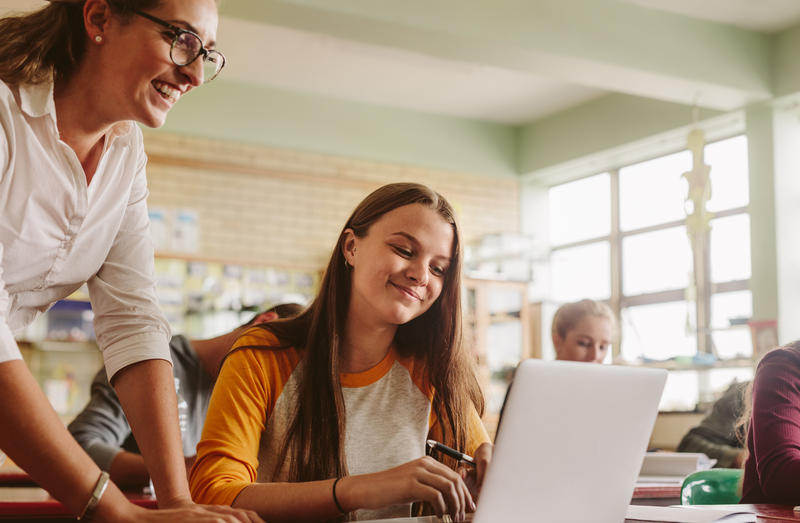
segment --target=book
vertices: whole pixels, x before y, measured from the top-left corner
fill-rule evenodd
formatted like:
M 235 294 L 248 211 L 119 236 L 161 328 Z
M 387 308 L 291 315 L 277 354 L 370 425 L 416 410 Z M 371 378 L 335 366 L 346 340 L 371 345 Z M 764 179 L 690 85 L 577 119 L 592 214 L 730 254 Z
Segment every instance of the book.
M 703 453 L 652 452 L 651 452 L 645 454 L 637 484 L 681 484 L 684 478 L 695 471 L 711 469 L 717 461 L 709 458 Z

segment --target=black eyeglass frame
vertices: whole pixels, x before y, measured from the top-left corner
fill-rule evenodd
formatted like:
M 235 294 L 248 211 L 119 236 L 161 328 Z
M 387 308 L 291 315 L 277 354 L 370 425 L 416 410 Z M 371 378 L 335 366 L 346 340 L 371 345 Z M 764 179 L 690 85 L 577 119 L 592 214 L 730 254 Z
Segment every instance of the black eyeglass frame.
M 222 64 L 213 76 L 204 80 L 204 83 L 209 82 L 218 76 L 224 67 L 226 62 L 225 56 L 219 51 L 215 49 L 210 50 L 205 48 L 202 38 L 194 32 L 174 25 L 166 21 L 142 11 L 137 10 L 133 10 L 133 13 L 143 17 L 168 29 L 174 33 L 170 50 L 170 58 L 175 65 L 182 67 L 192 64 L 196 59 L 202 55 L 205 62 L 210 53 L 216 53 L 222 60 Z M 196 38 L 200 43 L 200 47 L 197 53 L 192 59 L 187 62 L 182 64 L 177 62 L 174 58 L 173 51 L 177 43 L 180 36 L 187 33 Z

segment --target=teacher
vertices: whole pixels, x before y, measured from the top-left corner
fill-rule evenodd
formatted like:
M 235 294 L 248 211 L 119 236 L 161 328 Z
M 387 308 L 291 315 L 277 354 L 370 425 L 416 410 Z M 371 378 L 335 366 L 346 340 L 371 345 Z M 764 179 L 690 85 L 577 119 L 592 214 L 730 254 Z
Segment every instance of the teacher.
M 149 235 L 143 137 L 135 121 L 153 128 L 162 125 L 170 108 L 191 90 L 214 78 L 224 66 L 224 56 L 213 48 L 218 20 L 215 0 L 52 0 L 46 7 L 28 14 L 0 19 L 0 246 L 0 448 L 75 515 L 106 521 L 261 521 L 254 513 L 194 505 L 190 499 L 177 419 L 177 408 L 168 343 L 171 330 L 157 305 L 154 280 L 154 254 Z M 70 436 L 22 360 L 13 336 L 58 300 L 67 296 L 87 282 L 98 341 L 109 377 L 118 394 L 154 483 L 159 506 L 173 510 L 150 511 L 131 505 Z

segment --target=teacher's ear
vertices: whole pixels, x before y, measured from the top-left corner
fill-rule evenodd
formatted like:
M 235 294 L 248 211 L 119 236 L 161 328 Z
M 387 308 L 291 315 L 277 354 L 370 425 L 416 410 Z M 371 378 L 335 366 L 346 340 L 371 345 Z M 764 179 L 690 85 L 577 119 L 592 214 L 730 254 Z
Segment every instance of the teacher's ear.
M 355 266 L 355 261 L 357 238 L 354 232 L 351 228 L 346 228 L 343 233 L 343 239 L 341 244 L 342 252 L 346 265 L 353 267 Z
M 97 43 L 101 43 L 106 36 L 106 30 L 112 15 L 111 9 L 106 0 L 86 0 L 83 7 L 83 19 L 86 32 L 90 40 Z

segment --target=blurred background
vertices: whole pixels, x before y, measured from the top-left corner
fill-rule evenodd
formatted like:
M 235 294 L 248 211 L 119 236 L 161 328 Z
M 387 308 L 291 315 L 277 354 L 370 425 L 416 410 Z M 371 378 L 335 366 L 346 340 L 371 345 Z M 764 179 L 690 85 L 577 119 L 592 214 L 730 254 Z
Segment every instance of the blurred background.
M 800 5 L 796 0 L 500 0 L 387 2 L 371 0 L 221 0 L 218 47 L 228 59 L 221 76 L 177 103 L 163 129 L 145 130 L 152 225 L 160 298 L 175 332 L 200 337 L 216 335 L 244 321 L 257 310 L 282 301 L 309 301 L 333 243 L 351 208 L 373 188 L 392 181 L 419 180 L 442 192 L 457 208 L 467 244 L 465 299 L 467 337 L 478 362 L 492 412 L 498 409 L 510 371 L 522 357 L 554 358 L 549 323 L 559 304 L 586 297 L 607 301 L 620 320 L 608 363 L 659 366 L 671 370 L 653 442 L 668 449 L 732 381 L 750 379 L 756 360 L 770 349 L 799 337 L 800 248 L 794 234 L 800 227 Z M 82 385 L 99 364 L 85 295 L 79 293 L 53 309 L 22 336 L 27 357 L 57 409 L 67 419 L 83 406 L 89 388 Z M 0 14 L 44 6 L 39 0 L 0 0 Z

